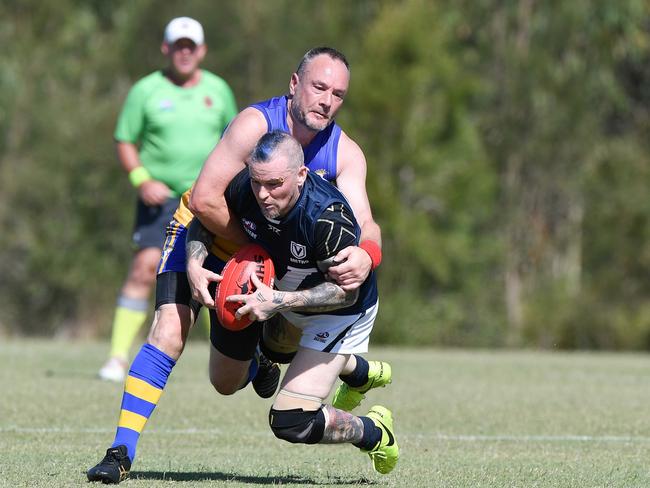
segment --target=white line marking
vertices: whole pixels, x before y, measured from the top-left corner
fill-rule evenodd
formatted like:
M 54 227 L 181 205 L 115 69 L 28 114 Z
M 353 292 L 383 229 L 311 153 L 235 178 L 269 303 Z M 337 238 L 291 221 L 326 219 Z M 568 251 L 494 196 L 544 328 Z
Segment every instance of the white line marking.
M 429 439 L 442 441 L 463 442 L 498 442 L 502 441 L 530 443 L 539 442 L 603 442 L 626 443 L 650 443 L 650 436 L 621 436 L 605 435 L 601 436 L 579 435 L 464 435 L 409 433 L 400 433 L 400 438 L 421 439 Z M 44 428 L 30 427 L 6 426 L 0 428 L 0 433 L 43 434 L 101 434 L 114 433 L 115 429 L 51 427 Z M 269 437 L 273 435 L 269 432 L 255 431 L 189 428 L 190 429 L 156 429 L 146 430 L 146 435 L 239 435 L 243 434 L 254 437 Z
M 491 442 L 500 441 L 523 442 L 621 442 L 625 443 L 636 442 L 640 442 L 645 443 L 650 442 L 650 437 L 644 436 L 612 436 L 566 435 L 456 435 L 434 434 L 432 437 L 439 440 L 469 442 Z

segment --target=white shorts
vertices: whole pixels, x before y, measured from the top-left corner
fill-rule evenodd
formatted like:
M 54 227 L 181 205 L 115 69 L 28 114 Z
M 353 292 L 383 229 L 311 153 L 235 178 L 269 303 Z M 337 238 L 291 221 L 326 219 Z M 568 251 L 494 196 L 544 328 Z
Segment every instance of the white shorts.
M 283 316 L 292 324 L 302 330 L 302 334 L 299 346 L 320 351 L 342 354 L 367 353 L 370 334 L 372 330 L 378 309 L 378 302 L 363 313 L 343 316 L 322 314 L 316 315 L 304 315 L 293 312 L 282 312 Z

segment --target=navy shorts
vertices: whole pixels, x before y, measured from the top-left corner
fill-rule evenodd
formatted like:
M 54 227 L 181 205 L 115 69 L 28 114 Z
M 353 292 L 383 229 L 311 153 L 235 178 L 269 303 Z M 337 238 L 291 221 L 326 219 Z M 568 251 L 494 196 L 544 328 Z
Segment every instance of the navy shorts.
M 146 206 L 142 200 L 138 198 L 132 239 L 137 249 L 141 249 L 153 247 L 162 249 L 165 238 L 165 233 L 166 227 L 172 218 L 179 204 L 180 199 L 175 197 L 167 200 L 164 204 L 157 206 Z
M 191 307 L 196 317 L 201 306 L 198 302 L 192 299 L 186 272 L 185 238 L 187 233 L 186 227 L 172 219 L 167 227 L 166 238 L 158 271 L 156 290 L 156 309 L 165 304 L 181 304 Z M 210 309 L 210 339 L 213 346 L 225 356 L 238 360 L 245 361 L 253 358 L 261 333 L 261 324 L 257 322 L 240 331 L 231 331 L 225 328 L 219 323 L 215 311 Z M 205 268 L 217 273 L 221 273 L 225 264 L 222 260 L 210 253 L 203 264 Z M 212 283 L 209 288 L 210 292 L 214 296 L 217 283 Z

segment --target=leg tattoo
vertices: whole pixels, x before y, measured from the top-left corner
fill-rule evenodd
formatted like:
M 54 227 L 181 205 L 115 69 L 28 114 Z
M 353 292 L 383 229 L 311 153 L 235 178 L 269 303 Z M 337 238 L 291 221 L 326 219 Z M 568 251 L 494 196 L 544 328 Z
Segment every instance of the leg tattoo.
M 326 423 L 322 440 L 320 442 L 324 444 L 345 443 L 355 443 L 360 441 L 363 437 L 364 427 L 361 419 L 347 412 L 336 409 L 329 405 L 325 405 Z

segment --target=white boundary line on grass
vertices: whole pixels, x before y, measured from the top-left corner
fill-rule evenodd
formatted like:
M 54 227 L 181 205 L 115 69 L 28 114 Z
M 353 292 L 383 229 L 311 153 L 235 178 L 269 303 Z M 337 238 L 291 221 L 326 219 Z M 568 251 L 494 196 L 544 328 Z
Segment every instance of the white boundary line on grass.
M 599 436 L 577 435 L 455 435 L 435 434 L 427 437 L 432 437 L 439 440 L 450 441 L 473 442 L 492 442 L 499 441 L 522 442 L 617 442 L 628 443 L 641 442 L 643 443 L 650 442 L 650 437 L 646 436 Z
M 446 434 L 400 433 L 400 437 L 415 439 L 428 439 L 457 442 L 498 442 L 502 441 L 513 442 L 604 442 L 627 443 L 650 443 L 650 436 L 600 436 L 578 435 L 452 435 Z M 0 428 L 0 433 L 35 434 L 101 434 L 114 433 L 116 429 L 69 428 L 47 427 L 49 428 L 6 426 Z M 155 434 L 164 435 L 225 435 L 241 434 L 241 432 L 229 431 L 218 429 L 206 429 L 191 428 L 187 429 L 153 429 L 145 431 L 147 435 Z M 271 432 L 252 431 L 245 434 L 247 436 L 271 436 Z

